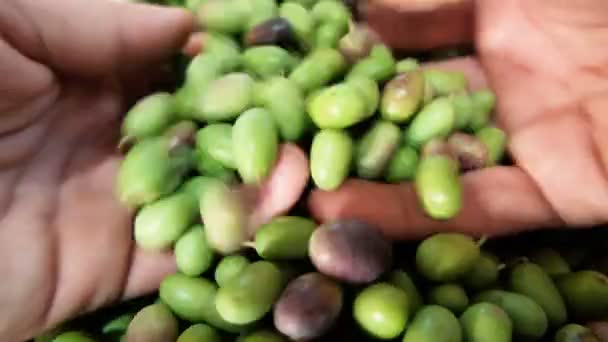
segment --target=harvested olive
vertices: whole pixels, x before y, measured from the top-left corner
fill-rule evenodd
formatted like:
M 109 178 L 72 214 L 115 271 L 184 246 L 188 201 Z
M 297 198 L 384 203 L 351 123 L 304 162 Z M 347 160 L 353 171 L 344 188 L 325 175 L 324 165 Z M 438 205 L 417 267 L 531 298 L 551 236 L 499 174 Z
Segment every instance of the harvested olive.
M 438 233 L 424 240 L 418 247 L 416 254 L 416 264 L 419 272 L 428 279 L 434 281 L 453 281 L 462 277 L 472 270 L 480 255 L 480 250 L 478 245 L 471 237 L 457 233 Z
M 156 342 L 175 341 L 178 336 L 178 322 L 167 305 L 162 304 L 153 304 L 145 307 L 136 314 L 128 327 L 126 335 L 126 341 L 133 342 L 145 342 L 143 341 Z
M 298 41 L 294 31 L 289 21 L 281 17 L 276 17 L 263 22 L 252 28 L 247 34 L 245 39 L 248 46 L 261 45 L 278 45 L 287 48 L 298 46 Z
M 307 273 L 291 281 L 283 292 L 274 309 L 274 326 L 282 333 L 294 340 L 318 338 L 327 332 L 332 326 L 340 313 L 343 303 L 343 297 L 342 290 L 338 283 L 319 273 Z
M 325 224 L 316 229 L 310 240 L 309 253 L 311 260 L 318 270 L 323 273 L 349 283 L 369 283 L 374 281 L 390 268 L 392 261 L 392 245 L 375 227 L 358 220 L 350 219 L 337 221 Z

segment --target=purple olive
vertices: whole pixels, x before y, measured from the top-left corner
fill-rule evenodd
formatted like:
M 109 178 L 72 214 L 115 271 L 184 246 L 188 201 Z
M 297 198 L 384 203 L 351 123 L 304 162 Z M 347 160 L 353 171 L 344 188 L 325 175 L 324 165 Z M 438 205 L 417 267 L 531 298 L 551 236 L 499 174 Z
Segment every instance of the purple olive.
M 294 30 L 291 25 L 286 19 L 280 17 L 275 18 L 263 22 L 253 27 L 247 34 L 245 39 L 247 46 L 264 45 L 278 45 L 287 48 L 294 47 L 298 47 L 298 40 Z
M 296 341 L 312 339 L 322 336 L 334 325 L 341 311 L 343 304 L 343 291 L 337 282 L 317 272 L 302 275 L 290 282 L 275 305 L 274 312 L 274 324 L 277 330 L 291 339 Z
M 373 282 L 389 269 L 392 264 L 392 244 L 373 226 L 359 220 L 347 219 L 325 224 L 316 229 L 310 240 L 309 247 L 309 255 L 312 262 L 319 271 L 324 274 L 348 283 L 357 284 L 363 284 Z

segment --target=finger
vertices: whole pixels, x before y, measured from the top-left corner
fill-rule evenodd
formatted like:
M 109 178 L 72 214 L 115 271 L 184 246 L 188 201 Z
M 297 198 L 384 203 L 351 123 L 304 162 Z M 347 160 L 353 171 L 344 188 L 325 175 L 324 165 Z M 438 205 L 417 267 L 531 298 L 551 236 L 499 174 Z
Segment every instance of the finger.
M 285 144 L 280 147 L 279 156 L 276 165 L 272 173 L 268 179 L 260 188 L 256 190 L 256 203 L 252 212 L 249 226 L 255 229 L 275 217 L 287 213 L 296 203 L 304 191 L 308 182 L 310 176 L 307 156 L 300 148 L 292 144 Z
M 182 54 L 183 53 L 191 57 L 193 57 L 197 55 L 202 51 L 203 47 L 203 43 L 204 33 L 200 32 L 196 32 L 198 33 L 193 33 L 189 38 L 182 50 Z
M 374 224 L 388 236 L 397 239 L 411 239 L 420 238 L 436 232 L 456 231 L 478 236 L 493 236 L 522 231 L 528 229 L 559 224 L 559 219 L 529 177 L 522 171 L 514 167 L 495 167 L 468 173 L 462 177 L 463 195 L 463 206 L 460 213 L 453 219 L 446 221 L 431 220 L 421 209 L 413 183 L 396 184 L 381 184 L 360 180 L 350 180 L 335 192 L 314 191 L 309 198 L 309 206 L 313 216 L 321 221 L 325 221 L 343 218 L 358 218 Z
M 156 252 L 149 252 L 136 248 L 133 253 L 130 271 L 124 288 L 123 299 L 129 299 L 152 293 L 157 290 L 160 284 L 165 277 L 175 272 L 177 268 L 175 263 L 175 259 L 173 254 L 169 252 L 162 253 Z
M 122 3 L 104 0 L 25 0 L 9 2 L 7 27 L 2 33 L 8 33 L 8 40 L 26 55 L 57 70 L 77 76 L 98 76 L 120 71 L 129 70 L 135 67 L 155 65 L 161 63 L 180 50 L 193 28 L 193 16 L 184 10 L 142 4 Z
M 375 1 L 364 1 L 360 6 L 361 16 L 382 39 L 385 43 L 396 49 L 415 50 L 429 49 L 470 43 L 473 39 L 474 21 L 474 0 L 432 0 L 428 1 L 416 0 L 377 0 Z

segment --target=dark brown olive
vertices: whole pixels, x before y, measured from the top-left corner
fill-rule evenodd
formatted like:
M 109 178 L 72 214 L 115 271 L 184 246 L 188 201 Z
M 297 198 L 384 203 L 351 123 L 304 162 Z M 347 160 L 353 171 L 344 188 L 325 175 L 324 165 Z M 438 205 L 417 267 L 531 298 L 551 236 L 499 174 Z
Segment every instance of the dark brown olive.
M 286 19 L 280 17 L 275 18 L 263 22 L 255 26 L 247 33 L 245 41 L 248 46 L 263 45 L 278 45 L 287 48 L 297 48 L 299 45 L 297 37 L 294 30 L 291 25 Z
M 341 311 L 343 304 L 343 291 L 337 282 L 317 272 L 302 275 L 290 282 L 275 305 L 273 314 L 274 324 L 277 330 L 291 339 L 296 341 L 312 339 L 322 336 L 334 325 Z
M 362 221 L 353 219 L 347 219 L 325 224 L 316 229 L 310 240 L 309 249 L 310 259 L 317 269 L 322 273 L 348 283 L 357 284 L 363 284 L 373 282 L 389 269 L 392 263 L 392 244 L 374 227 Z
M 484 144 L 477 138 L 473 135 L 459 132 L 456 132 L 449 137 L 447 143 L 452 153 L 458 161 L 462 171 L 469 171 L 483 168 L 486 164 L 488 157 L 488 150 L 485 144 Z

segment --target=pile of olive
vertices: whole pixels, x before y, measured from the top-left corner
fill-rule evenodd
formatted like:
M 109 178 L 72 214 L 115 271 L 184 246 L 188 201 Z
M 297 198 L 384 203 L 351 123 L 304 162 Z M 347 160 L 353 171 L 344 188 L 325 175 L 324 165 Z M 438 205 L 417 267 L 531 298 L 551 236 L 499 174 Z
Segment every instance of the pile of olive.
M 169 276 L 162 282 L 157 300 L 117 316 L 99 329 L 102 340 L 191 342 L 196 341 L 318 341 L 346 339 L 350 341 L 399 340 L 404 342 L 447 341 L 533 341 L 552 340 L 562 342 L 579 341 L 606 342 L 608 325 L 608 278 L 598 270 L 608 259 L 591 255 L 584 264 L 574 255 L 548 247 L 531 249 L 514 258 L 486 246 L 487 242 L 456 233 L 438 233 L 413 246 L 394 245 L 379 234 L 377 229 L 357 220 L 342 220 L 316 227 L 313 221 L 301 217 L 287 216 L 278 218 L 260 229 L 251 245 L 256 252 L 224 256 L 201 275 L 179 273 Z M 73 329 L 59 336 L 55 341 L 94 341 L 83 331 Z M 411 256 L 399 252 L 412 248 Z M 505 244 L 498 240 L 490 242 Z
M 306 216 L 284 215 L 256 227 L 249 227 L 247 207 L 233 186 L 260 184 L 271 174 L 282 142 L 296 143 L 309 153 L 311 184 L 323 190 L 336 190 L 350 177 L 393 183 L 413 181 L 422 209 L 432 218 L 445 221 L 457 215 L 462 206 L 461 173 L 500 164 L 507 141 L 505 133 L 490 122 L 496 100 L 490 89 L 471 90 L 463 72 L 421 67 L 415 59 L 396 60 L 391 50 L 362 25 L 355 25 L 349 8 L 338 0 L 195 0 L 182 4 L 196 12 L 201 32 L 202 52 L 190 60 L 183 74 L 184 82 L 173 92 L 157 92 L 139 100 L 124 117 L 120 147 L 126 153 L 117 178 L 117 196 L 124 205 L 135 210 L 134 237 L 139 247 L 152 252 L 173 249 L 179 272 L 163 279 L 156 302 L 122 315 L 105 325 L 98 335 L 128 341 L 204 341 L 237 340 L 241 342 L 327 339 L 345 317 L 363 333 L 353 339 L 420 341 L 488 341 L 537 340 L 554 333 L 558 341 L 575 341 L 585 335 L 590 342 L 607 324 L 597 322 L 589 328 L 571 323 L 570 315 L 583 322 L 608 318 L 608 278 L 594 270 L 572 271 L 553 250 L 504 264 L 482 248 L 483 242 L 457 233 L 436 234 L 418 244 L 411 268 L 405 270 L 392 243 L 363 221 L 347 220 L 318 224 Z M 72 330 L 56 337 L 55 341 L 91 341 L 86 333 Z

